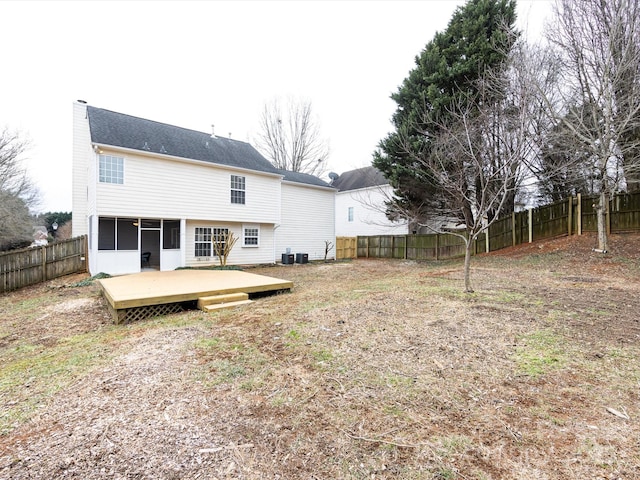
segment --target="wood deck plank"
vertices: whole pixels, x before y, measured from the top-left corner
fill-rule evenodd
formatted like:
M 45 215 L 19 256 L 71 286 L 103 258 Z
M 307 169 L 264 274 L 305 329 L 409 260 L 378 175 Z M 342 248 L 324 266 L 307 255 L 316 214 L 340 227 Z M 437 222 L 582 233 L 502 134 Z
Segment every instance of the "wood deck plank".
M 250 294 L 270 291 L 289 290 L 293 287 L 293 282 L 276 278 L 234 270 L 192 270 L 187 269 L 161 272 L 148 272 L 108 278 L 99 280 L 100 285 L 107 300 L 114 310 L 136 307 L 197 300 L 202 297 L 242 292 Z

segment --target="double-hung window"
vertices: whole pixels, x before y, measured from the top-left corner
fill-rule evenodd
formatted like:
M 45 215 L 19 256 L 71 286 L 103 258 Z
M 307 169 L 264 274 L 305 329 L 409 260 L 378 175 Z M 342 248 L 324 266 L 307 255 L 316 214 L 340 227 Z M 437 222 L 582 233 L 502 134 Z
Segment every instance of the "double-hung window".
M 231 201 L 232 204 L 245 204 L 245 196 L 246 190 L 245 188 L 246 184 L 244 176 L 231 175 L 230 189 Z
M 110 155 L 105 155 L 101 154 L 99 157 L 99 183 L 124 184 L 124 158 Z
M 195 257 L 211 257 L 211 250 L 212 246 L 211 242 L 212 236 L 212 229 L 209 227 L 195 227 Z
M 259 226 L 255 225 L 244 225 L 243 228 L 243 244 L 242 242 L 243 247 L 259 247 Z

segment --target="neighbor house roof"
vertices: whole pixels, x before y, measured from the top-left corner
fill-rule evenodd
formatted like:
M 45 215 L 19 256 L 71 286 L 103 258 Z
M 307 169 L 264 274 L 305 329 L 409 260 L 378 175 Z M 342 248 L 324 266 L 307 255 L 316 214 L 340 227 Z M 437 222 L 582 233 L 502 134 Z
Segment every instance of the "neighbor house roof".
M 297 183 L 301 183 L 306 184 L 323 187 L 331 188 L 333 186 L 313 175 L 308 174 L 299 172 L 294 172 L 286 170 L 278 170 L 278 174 L 279 173 L 284 176 L 283 180 Z
M 266 158 L 248 143 L 166 124 L 94 107 L 87 106 L 92 143 L 106 145 L 208 162 L 233 167 L 275 174 L 279 173 Z
M 379 170 L 372 166 L 370 166 L 348 171 L 343 173 L 330 184 L 332 186 L 340 191 L 347 191 L 383 185 L 387 185 L 389 182 Z

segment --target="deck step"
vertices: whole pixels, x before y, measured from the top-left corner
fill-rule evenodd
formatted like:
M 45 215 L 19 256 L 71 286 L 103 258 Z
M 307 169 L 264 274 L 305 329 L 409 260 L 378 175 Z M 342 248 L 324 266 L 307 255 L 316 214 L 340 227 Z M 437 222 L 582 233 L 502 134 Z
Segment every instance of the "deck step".
M 247 300 L 248 298 L 248 293 L 239 292 L 237 293 L 223 294 L 204 297 L 200 297 L 197 304 L 199 309 L 203 309 L 204 306 Z
M 210 312 L 228 308 L 232 308 L 238 306 L 248 304 L 253 302 L 252 300 L 248 300 L 230 301 L 232 302 L 219 303 L 201 306 L 200 309 L 206 312 Z

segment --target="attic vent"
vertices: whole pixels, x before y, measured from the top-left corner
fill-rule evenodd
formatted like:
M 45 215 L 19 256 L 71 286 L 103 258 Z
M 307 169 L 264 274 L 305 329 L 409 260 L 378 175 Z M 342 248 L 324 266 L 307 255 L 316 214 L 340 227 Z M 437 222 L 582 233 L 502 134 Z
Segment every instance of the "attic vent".
M 160 153 L 167 153 L 167 151 L 163 145 L 162 144 L 160 151 Z
M 148 142 L 145 141 L 145 142 L 142 148 L 143 148 L 143 150 L 151 151 L 150 150 L 150 146 L 149 148 Z

